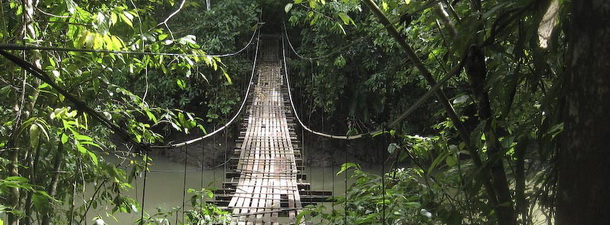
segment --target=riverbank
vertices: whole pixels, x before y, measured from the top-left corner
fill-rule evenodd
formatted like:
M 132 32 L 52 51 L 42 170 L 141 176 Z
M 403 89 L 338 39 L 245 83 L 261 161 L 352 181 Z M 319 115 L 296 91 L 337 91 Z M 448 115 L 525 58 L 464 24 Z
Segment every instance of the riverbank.
M 313 135 L 309 133 L 302 135 L 299 133 L 298 138 L 301 142 L 301 146 L 305 166 L 310 167 L 326 167 L 339 166 L 346 162 L 352 162 L 360 164 L 364 166 L 371 166 L 381 164 L 382 151 L 386 151 L 387 146 L 384 147 L 379 141 L 368 139 L 347 141 L 343 140 L 330 139 L 323 137 Z M 214 168 L 220 166 L 231 157 L 235 148 L 235 143 L 236 135 L 229 132 L 220 132 L 214 136 L 198 142 L 180 148 L 160 150 L 152 153 L 151 156 L 159 156 L 164 157 L 174 162 L 181 163 L 187 162 L 188 165 L 192 166 L 208 168 Z M 173 140 L 169 143 L 178 143 L 199 137 L 203 134 L 197 133 L 191 134 L 174 134 L 167 137 L 168 140 Z
M 235 143 L 234 138 L 221 132 L 221 133 L 204 140 L 182 147 L 170 149 L 165 149 L 153 152 L 151 155 L 152 157 L 159 156 L 169 159 L 171 161 L 178 163 L 183 163 L 186 161 L 188 165 L 201 168 L 202 166 L 207 169 L 222 166 L 224 162 L 229 159 L 235 147 Z M 173 140 L 169 143 L 178 143 L 200 137 L 202 134 L 194 133 L 196 134 L 183 134 L 170 136 L 166 139 Z

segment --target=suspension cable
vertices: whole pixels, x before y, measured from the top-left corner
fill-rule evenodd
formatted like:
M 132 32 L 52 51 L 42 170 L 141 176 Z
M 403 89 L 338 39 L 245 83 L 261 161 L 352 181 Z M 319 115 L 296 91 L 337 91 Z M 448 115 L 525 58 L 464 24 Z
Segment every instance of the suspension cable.
M 370 38 L 374 32 L 365 36 L 361 37 L 354 41 L 349 44 L 337 49 L 334 51 L 325 55 L 320 56 L 316 57 L 307 57 L 303 56 L 297 52 L 292 44 L 292 43 L 288 37 L 287 30 L 285 23 L 283 23 L 283 30 L 290 48 L 295 55 L 300 58 L 302 59 L 309 60 L 317 60 L 326 58 L 330 57 L 347 49 L 357 44 L 358 44 L 364 40 Z
M 329 57 L 355 45 L 368 38 L 372 36 L 382 30 L 387 29 L 388 25 L 381 27 L 375 30 L 369 34 L 358 39 L 349 44 L 334 51 L 328 54 L 316 57 L 306 57 L 299 54 L 295 49 L 290 41 L 287 34 L 287 30 L 284 21 L 283 23 L 284 33 L 286 34 L 286 38 L 291 49 L 299 58 L 307 60 L 314 60 L 323 59 Z M 420 7 L 408 13 L 412 15 L 423 11 L 434 6 L 440 0 L 431 0 Z M 389 23 L 394 25 L 397 21 Z
M 65 90 L 57 85 L 45 72 L 26 61 L 19 58 L 5 51 L 6 50 L 20 50 L 37 49 L 30 46 L 6 45 L 0 44 L 0 55 L 2 55 L 25 70 L 47 83 L 63 95 L 76 106 L 77 110 L 86 112 L 95 118 L 120 136 L 126 141 L 130 142 L 135 145 L 147 150 L 152 149 L 163 149 L 179 147 L 202 140 L 215 134 L 229 126 L 242 112 L 251 88 L 256 66 L 259 46 L 259 42 L 257 37 L 256 52 L 251 75 L 250 82 L 242 103 L 238 111 L 235 115 L 229 122 L 219 129 L 204 136 L 177 144 L 161 146 L 151 146 L 135 141 L 131 136 L 129 132 L 123 129 L 104 117 L 100 113 L 89 107 L 86 103 L 75 97 Z M 129 52 L 135 54 L 146 54 L 146 52 Z M 86 49 L 73 49 L 76 51 L 84 50 Z M 255 33 L 258 31 L 261 29 L 256 29 Z M 158 53 L 161 54 L 167 54 L 165 53 Z M 16 48 L 10 48 L 11 46 Z
M 381 182 L 382 202 L 382 225 L 386 225 L 386 187 L 385 172 L 386 154 L 388 143 L 387 141 L 389 136 L 385 135 L 383 141 L 384 143 L 381 150 L 382 156 L 381 163 L 382 161 L 381 170 Z
M 127 141 L 141 148 L 148 150 L 148 146 L 135 140 L 128 131 L 120 127 L 108 119 L 100 113 L 92 108 L 86 103 L 59 86 L 58 84 L 53 81 L 47 73 L 37 67 L 26 61 L 12 54 L 0 49 L 0 54 L 14 63 L 37 78 L 48 84 L 62 95 L 69 101 L 73 103 L 77 111 L 84 112 L 88 114 L 97 120 L 103 125 L 110 129 L 118 135 L 125 141 Z M 143 149 L 138 149 L 139 151 Z
M 182 209 L 181 207 L 182 215 L 182 221 L 184 224 L 185 216 L 185 212 L 184 214 L 185 208 L 186 196 L 187 188 L 186 190 L 187 173 L 188 155 L 188 145 L 185 145 L 184 148 L 184 158 L 185 156 L 184 163 L 183 182 L 182 204 Z M 176 215 L 178 219 L 178 212 Z M 178 224 L 177 222 L 176 220 L 176 224 Z
M 348 177 L 349 169 L 347 169 L 347 166 L 346 166 L 344 172 L 344 193 L 345 199 L 344 206 L 344 210 L 343 225 L 347 225 L 348 211 Z M 344 154 L 344 163 L 343 165 L 347 165 L 348 157 L 348 152 L 351 148 L 351 141 L 348 140 L 348 148 L 345 149 Z
M 201 152 L 202 150 L 200 161 L 201 165 L 200 172 L 200 187 L 198 188 L 202 189 L 204 186 L 204 174 L 205 168 L 204 170 L 205 164 L 205 142 L 202 142 L 201 147 L 202 145 Z M 202 199 L 203 201 L 203 197 L 202 195 Z
M 228 122 L 221 127 L 217 129 L 212 132 L 200 137 L 179 143 L 166 145 L 155 146 L 151 146 L 151 149 L 169 149 L 179 147 L 197 142 L 208 138 L 225 129 L 234 122 L 241 113 L 246 103 L 249 96 L 250 91 L 253 85 L 253 80 L 256 70 L 257 60 L 260 41 L 260 31 L 258 35 L 254 60 L 250 79 L 249 84 L 238 111 L 236 113 Z
M 144 217 L 145 207 L 146 190 L 147 184 L 147 177 L 149 168 L 148 161 L 148 151 L 144 151 L 144 173 L 142 191 L 141 210 L 140 217 L 140 221 L 139 225 L 144 225 L 145 223 Z
M 286 26 L 284 21 L 283 26 L 284 34 L 285 34 L 288 44 L 292 52 L 298 57 L 302 59 L 309 60 L 317 60 L 326 58 L 330 57 L 347 49 L 371 37 L 381 31 L 388 28 L 387 27 L 390 25 L 386 26 L 380 27 L 366 35 L 359 38 L 349 44 L 346 45 L 337 49 L 336 50 L 325 55 L 314 57 L 306 57 L 302 55 L 297 52 L 289 38 Z
M 286 78 L 287 88 L 291 106 L 297 120 L 304 130 L 306 130 L 311 133 L 321 136 L 338 139 L 346 139 L 346 140 L 359 138 L 364 137 L 364 134 L 355 135 L 353 136 L 349 136 L 333 135 L 315 131 L 310 128 L 303 123 L 299 115 L 296 111 L 293 100 L 291 89 L 290 80 L 288 74 L 287 68 L 285 51 L 283 51 L 283 58 L 284 74 Z M 282 38 L 282 47 L 285 48 L 285 45 L 284 38 Z M 381 131 L 380 131 L 376 133 L 374 134 L 376 135 L 381 133 Z M 373 133 L 368 133 L 366 134 L 370 135 Z
M 451 71 L 435 84 L 431 88 L 431 89 L 414 102 L 410 107 L 394 120 L 387 125 L 388 128 L 396 128 L 402 120 L 412 113 L 428 99 L 448 81 L 452 77 L 460 73 L 464 65 L 466 54 L 464 54 L 459 64 L 454 67 Z M 346 140 L 350 140 L 363 138 L 367 137 L 376 136 L 387 132 L 382 129 L 378 129 L 374 131 L 352 135 L 334 135 L 321 132 L 313 130 L 304 124 L 300 118 L 296 110 L 293 100 L 292 96 L 289 76 L 286 63 L 286 57 L 285 52 L 283 55 L 284 71 L 286 79 L 288 93 L 292 109 L 295 114 L 296 119 L 303 128 L 311 133 L 324 137 L 336 139 Z M 282 39 L 282 45 L 284 48 L 284 39 Z
M 232 56 L 236 55 L 242 52 L 246 49 L 252 44 L 258 30 L 260 30 L 260 26 L 261 25 L 257 24 L 255 29 L 249 42 L 241 49 L 235 52 L 223 54 L 205 54 L 183 53 L 159 52 L 135 51 L 113 50 L 91 49 L 73 48 L 53 47 L 34 45 L 5 44 L 0 44 L 0 49 L 5 50 L 40 50 L 51 51 L 74 52 L 103 53 L 112 54 L 146 55 L 167 56 L 199 57 L 213 57 L 220 58 Z
M 254 38 L 255 37 L 257 32 L 260 28 L 259 24 L 257 24 L 255 29 L 248 43 L 241 49 L 235 52 L 231 53 L 221 54 L 211 55 L 209 56 L 221 58 L 224 57 L 233 56 L 239 54 L 249 47 L 253 42 Z

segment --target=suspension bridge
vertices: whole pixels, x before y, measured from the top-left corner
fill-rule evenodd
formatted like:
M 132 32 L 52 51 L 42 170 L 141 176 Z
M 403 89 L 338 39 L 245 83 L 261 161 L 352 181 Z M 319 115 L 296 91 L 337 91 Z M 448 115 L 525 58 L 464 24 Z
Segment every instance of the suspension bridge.
M 306 178 L 295 128 L 294 117 L 291 110 L 290 100 L 286 93 L 287 86 L 283 76 L 282 60 L 280 54 L 284 49 L 280 47 L 280 35 L 263 35 L 259 38 L 261 51 L 257 51 L 255 72 L 256 80 L 253 90 L 249 97 L 248 106 L 243 124 L 230 165 L 231 170 L 226 173 L 227 182 L 223 182 L 223 189 L 216 191 L 215 199 L 211 202 L 220 206 L 224 207 L 233 213 L 233 224 L 281 224 L 294 223 L 297 215 L 304 205 L 327 201 L 333 194 L 329 191 L 316 191 L 310 190 L 310 184 L 305 182 Z

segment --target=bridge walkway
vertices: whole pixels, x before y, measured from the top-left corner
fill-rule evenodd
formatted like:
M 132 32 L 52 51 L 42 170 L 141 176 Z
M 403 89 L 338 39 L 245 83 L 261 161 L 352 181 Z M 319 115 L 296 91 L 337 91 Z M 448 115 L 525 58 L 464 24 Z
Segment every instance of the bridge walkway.
M 288 98 L 284 95 L 286 86 L 283 77 L 280 43 L 280 36 L 265 35 L 261 37 L 261 44 L 256 71 L 257 77 L 243 124 L 243 128 L 237 142 L 231 167 L 233 171 L 228 171 L 226 175 L 228 181 L 223 184 L 224 189 L 217 190 L 214 203 L 231 211 L 233 216 L 232 224 L 240 225 L 277 224 L 295 224 L 296 216 L 305 205 L 328 201 L 332 194 L 328 191 L 311 191 L 309 183 L 304 183 L 306 176 L 303 172 L 303 162 L 295 130 L 295 126 Z M 304 203 L 302 196 L 306 198 Z

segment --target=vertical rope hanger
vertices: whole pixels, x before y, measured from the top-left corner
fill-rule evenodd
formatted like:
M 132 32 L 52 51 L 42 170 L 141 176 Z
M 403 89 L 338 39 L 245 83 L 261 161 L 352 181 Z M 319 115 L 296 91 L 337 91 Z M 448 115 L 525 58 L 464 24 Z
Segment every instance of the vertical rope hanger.
M 80 170 L 80 159 L 77 158 L 77 163 L 79 166 L 77 167 L 77 171 L 74 175 L 74 180 L 72 184 L 72 202 L 70 208 L 70 212 L 69 225 L 73 225 L 72 224 L 74 220 L 74 210 L 76 203 L 76 198 L 75 200 L 76 195 L 77 183 L 78 174 Z
M 226 128 L 224 131 L 224 162 L 227 162 L 228 158 L 228 133 Z M 228 163 L 224 163 L 223 168 L 224 166 L 224 174 L 228 173 L 227 172 L 227 167 Z
M 305 132 L 306 132 L 301 126 L 301 146 L 302 164 L 303 168 L 306 164 L 309 171 L 310 178 L 311 176 L 312 178 L 312 167 L 309 159 L 309 155 L 307 153 L 308 148 L 306 146 Z M 300 98 L 301 98 L 300 105 L 300 109 L 302 115 L 304 111 L 303 105 L 303 101 L 304 101 L 302 93 L 303 91 L 302 86 L 303 85 L 299 86 L 299 92 L 301 93 Z M 287 38 L 286 36 L 282 36 L 282 49 L 285 56 L 287 50 L 284 46 L 284 38 L 288 39 Z M 315 185 L 314 184 L 313 179 L 309 179 L 310 185 L 311 186 Z M 286 65 L 284 73 L 288 73 L 289 68 Z M 309 198 L 309 203 L 313 205 L 313 198 Z M 287 53 L 291 55 L 291 52 Z M 284 61 L 286 61 L 286 58 L 284 58 Z M 287 88 L 291 88 L 289 87 L 287 86 Z M 306 172 L 305 170 L 302 172 Z M 323 175 L 324 177 L 324 172 Z
M 148 151 L 144 151 L 144 175 L 142 191 L 141 210 L 140 221 L 140 225 L 144 225 L 145 224 L 144 215 L 145 201 L 147 180 L 148 166 Z
M 144 222 L 145 201 L 146 185 L 147 181 L 148 163 L 148 153 L 145 149 L 144 152 L 144 177 L 142 191 L 141 210 L 140 221 L 140 225 L 146 224 Z M 143 96 L 142 97 L 142 101 L 145 101 L 147 96 L 149 87 L 148 72 L 148 65 L 146 64 L 144 69 L 145 77 L 145 92 Z M 133 1 L 130 1 L 136 10 L 137 18 L 138 18 L 139 30 L 140 31 L 142 44 L 145 44 L 144 35 L 143 35 L 141 18 L 138 12 L 137 7 L 134 3 Z M 137 186 L 136 189 L 137 191 Z
M 299 85 L 300 109 L 300 113 L 301 115 L 305 115 L 305 111 L 303 102 L 305 101 L 303 93 L 303 85 Z M 306 151 L 306 146 L 305 131 L 306 131 L 303 127 L 299 126 L 301 129 L 301 133 L 302 147 L 303 151 Z M 312 161 L 308 158 L 304 158 L 303 161 L 303 165 L 308 165 L 309 174 L 312 175 L 312 167 L 311 163 Z M 314 184 L 314 180 L 310 178 L 310 185 L 313 186 Z M 290 50 L 288 54 L 293 54 L 295 53 L 290 52 Z M 291 87 L 287 86 L 287 90 Z M 285 36 L 286 40 L 287 39 L 289 37 Z M 310 204 L 312 199 L 310 197 Z M 287 66 L 285 70 L 288 70 Z M 289 71 L 285 71 L 286 74 Z M 282 47 L 287 51 L 286 48 Z
M 137 180 L 138 178 L 136 177 L 134 178 L 135 182 L 133 182 L 134 184 L 135 198 L 135 202 L 140 202 L 140 198 L 139 187 Z
M 386 135 L 383 138 L 382 153 L 382 157 L 381 161 L 382 165 L 381 172 L 382 186 L 381 192 L 382 190 L 382 225 L 386 225 L 386 194 L 385 187 L 386 189 L 385 168 L 387 148 L 389 144 L 388 141 L 390 137 L 390 131 L 388 128 L 387 123 L 384 122 L 383 125 L 382 130 L 384 131 L 381 133 Z M 387 95 L 389 91 L 388 86 L 389 80 L 386 76 L 384 83 L 386 98 L 387 101 Z
M 347 169 L 343 172 L 345 173 L 344 186 L 345 203 L 344 204 L 344 225 L 347 225 L 347 215 L 348 193 L 348 171 Z M 350 140 L 348 140 L 348 147 L 344 152 L 344 166 L 347 162 L 347 158 L 348 152 L 350 148 L 352 141 Z
M 333 160 L 331 164 L 331 172 L 332 182 L 331 189 L 332 193 L 335 193 L 335 185 L 336 187 L 335 180 L 335 175 L 336 177 L 334 167 L 335 166 L 334 162 L 334 158 L 333 156 Z M 335 211 L 335 205 L 334 200 L 331 205 L 333 211 L 334 209 Z
M 217 145 L 216 136 L 215 134 L 212 138 L 212 150 L 213 152 L 217 152 Z M 212 180 L 213 184 L 216 184 L 216 172 L 217 168 L 214 168 L 212 169 L 213 173 L 213 178 Z M 214 123 L 214 130 L 216 130 L 216 123 Z M 216 92 L 215 94 L 215 99 L 216 97 Z M 216 154 L 216 158 L 218 158 L 217 156 Z
M 183 186 L 182 205 L 182 221 L 184 224 L 185 214 L 185 204 L 186 198 L 185 200 L 187 190 L 186 189 L 187 172 L 188 154 L 188 144 L 184 146 L 185 152 L 184 166 L 183 181 Z M 177 221 L 176 224 L 178 224 Z
M 381 172 L 382 186 L 381 190 L 382 192 L 382 224 L 385 225 L 386 223 L 386 211 L 385 213 L 386 208 L 385 199 L 386 201 L 385 186 L 386 185 L 385 178 L 385 163 L 387 147 L 386 146 L 388 145 L 387 140 L 388 136 L 384 136 L 384 143 L 382 146 Z M 383 130 L 385 134 L 387 130 L 387 129 L 385 125 L 384 125 Z
M 200 189 L 203 189 L 204 185 L 204 181 L 205 159 L 205 141 L 202 141 L 201 144 L 202 145 L 201 149 L 202 151 L 200 161 L 201 165 L 200 172 Z M 202 197 L 203 199 L 203 196 Z
M 179 224 L 178 222 L 180 211 L 184 209 L 184 205 L 185 195 L 184 193 L 186 177 L 185 178 L 186 172 L 186 166 L 185 166 L 184 165 L 183 180 L 183 188 L 182 199 L 182 207 L 181 209 L 176 211 L 175 220 L 175 224 Z M 186 165 L 186 154 L 185 153 L 185 157 L 184 164 Z M 185 148 L 183 147 L 185 146 L 181 147 L 179 148 L 181 149 Z
M 308 165 L 307 166 L 309 171 L 309 175 L 310 177 L 313 175 L 312 172 L 311 164 L 309 158 L 305 158 L 305 156 L 302 161 L 302 166 Z M 302 149 L 305 153 L 306 149 L 306 147 L 305 134 L 304 136 L 305 130 L 301 128 L 301 135 L 302 145 Z M 313 186 L 314 184 L 313 179 L 310 179 L 310 186 Z M 309 198 L 309 203 L 312 204 L 313 202 L 313 198 Z

